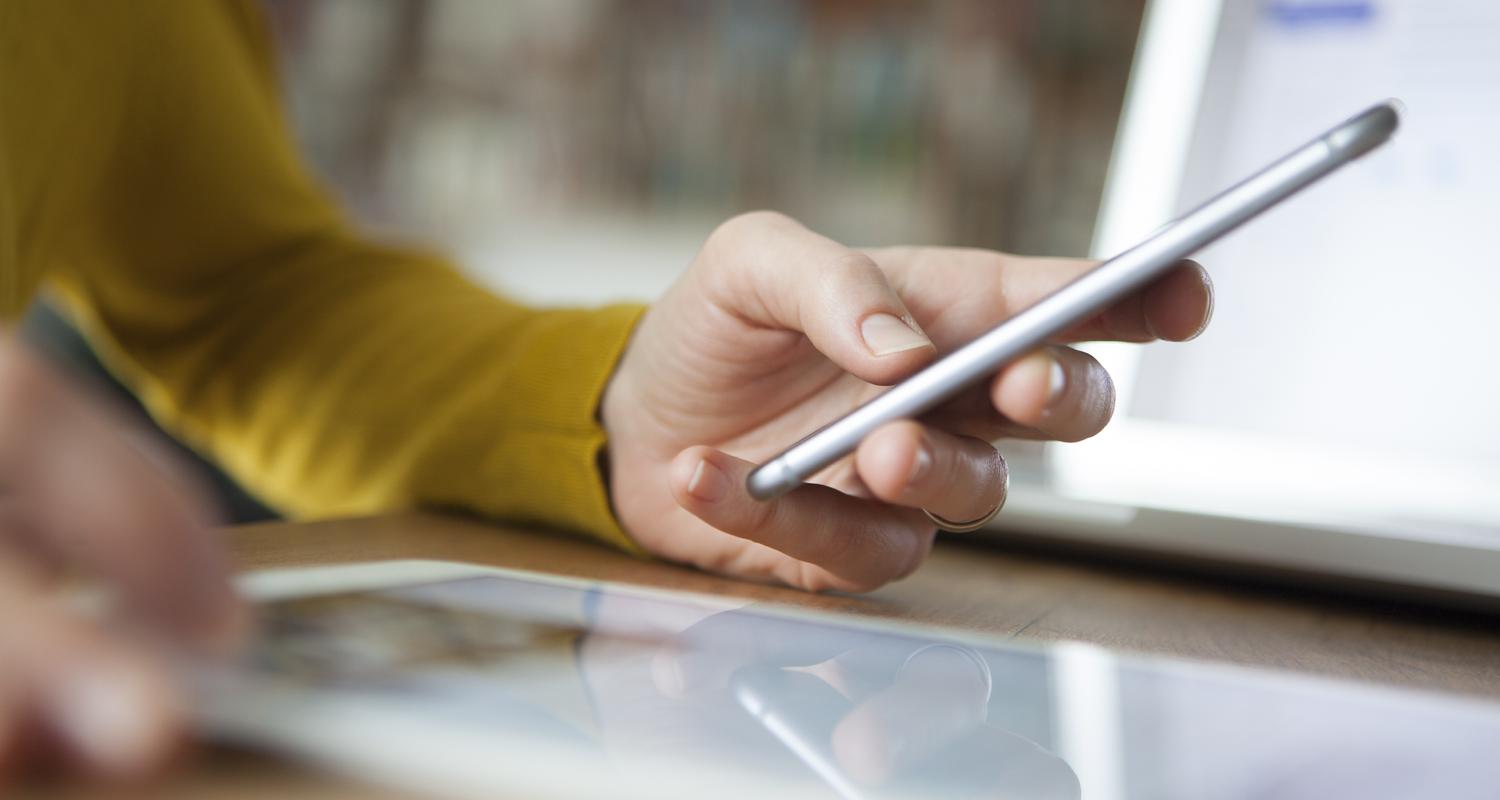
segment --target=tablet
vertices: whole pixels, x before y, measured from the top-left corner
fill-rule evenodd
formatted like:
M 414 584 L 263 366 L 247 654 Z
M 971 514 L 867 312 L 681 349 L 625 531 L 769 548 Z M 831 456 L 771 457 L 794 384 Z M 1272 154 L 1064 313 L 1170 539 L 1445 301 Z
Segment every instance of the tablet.
M 1081 643 L 1034 646 L 963 632 L 710 597 L 440 562 L 405 561 L 261 572 L 244 578 L 244 588 L 259 603 L 262 633 L 239 663 L 191 670 L 199 726 L 208 738 L 272 750 L 370 780 L 436 797 L 882 797 L 1161 798 L 1493 797 L 1500 780 L 1500 705 L 1477 700 L 1209 664 L 1120 655 Z

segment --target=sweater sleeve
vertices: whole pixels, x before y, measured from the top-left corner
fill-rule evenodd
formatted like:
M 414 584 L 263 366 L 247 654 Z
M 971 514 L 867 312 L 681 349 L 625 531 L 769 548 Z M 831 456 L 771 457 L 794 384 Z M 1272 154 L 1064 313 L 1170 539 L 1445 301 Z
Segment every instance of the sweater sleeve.
M 626 549 L 635 547 L 614 520 L 598 464 L 606 438 L 596 416 L 601 393 L 642 309 L 635 305 L 586 310 L 528 308 L 487 293 L 435 254 L 370 242 L 351 228 L 301 165 L 279 110 L 269 38 L 254 4 L 235 0 L 130 3 L 128 23 L 97 18 L 81 7 L 73 22 L 79 36 L 129 37 L 122 117 L 96 187 L 78 215 L 53 283 L 112 371 L 130 385 L 164 426 L 217 461 L 260 497 L 295 517 L 364 514 L 418 506 L 459 508 L 492 517 L 583 532 Z

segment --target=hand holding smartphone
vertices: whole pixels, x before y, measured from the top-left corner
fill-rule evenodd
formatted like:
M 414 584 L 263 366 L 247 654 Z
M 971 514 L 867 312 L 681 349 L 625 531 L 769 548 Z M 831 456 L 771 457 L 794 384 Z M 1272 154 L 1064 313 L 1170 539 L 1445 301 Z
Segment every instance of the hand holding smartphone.
M 1388 141 L 1399 125 L 1398 103 L 1389 100 L 1360 113 L 1162 228 L 1152 237 L 1105 262 L 850 413 L 807 436 L 752 472 L 747 479 L 747 489 L 754 498 L 765 500 L 780 496 L 806 481 L 812 475 L 853 451 L 864 437 L 888 422 L 921 415 L 1061 332 L 1167 271 L 1174 264 L 1344 165 Z

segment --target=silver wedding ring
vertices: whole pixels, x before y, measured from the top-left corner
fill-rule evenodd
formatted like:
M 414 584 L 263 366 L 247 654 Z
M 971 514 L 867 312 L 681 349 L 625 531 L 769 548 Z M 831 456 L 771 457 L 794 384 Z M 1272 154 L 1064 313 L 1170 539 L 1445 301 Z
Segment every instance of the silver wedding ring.
M 983 527 L 996 517 L 1004 504 L 1003 501 L 984 515 L 971 521 L 960 522 L 950 521 L 925 509 L 921 510 L 939 529 L 954 533 L 965 533 L 974 531 Z
M 1001 497 L 996 505 L 985 514 L 973 520 L 960 522 L 949 520 L 925 509 L 921 509 L 929 520 L 942 530 L 954 533 L 965 533 L 974 531 L 983 527 L 993 520 L 1004 506 L 1009 495 L 1010 478 L 1008 470 L 1004 474 Z

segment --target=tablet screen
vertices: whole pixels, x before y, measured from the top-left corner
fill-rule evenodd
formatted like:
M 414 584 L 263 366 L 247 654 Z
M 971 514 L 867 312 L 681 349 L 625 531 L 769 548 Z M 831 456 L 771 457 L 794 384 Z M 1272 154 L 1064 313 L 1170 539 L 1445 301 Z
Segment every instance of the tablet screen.
M 263 638 L 241 670 L 259 689 L 231 695 L 260 715 L 261 735 L 411 785 L 459 795 L 514 790 L 585 796 L 756 796 L 903 797 L 970 796 L 1045 798 L 1488 797 L 1500 781 L 1500 713 L 1483 703 L 1203 665 L 1121 658 L 1082 644 L 1040 649 L 806 616 L 778 608 L 742 606 L 601 585 L 588 587 L 505 575 L 484 576 L 272 600 L 263 604 Z

